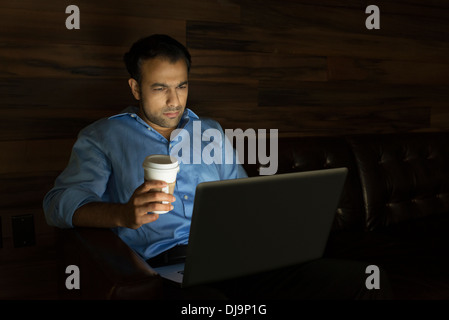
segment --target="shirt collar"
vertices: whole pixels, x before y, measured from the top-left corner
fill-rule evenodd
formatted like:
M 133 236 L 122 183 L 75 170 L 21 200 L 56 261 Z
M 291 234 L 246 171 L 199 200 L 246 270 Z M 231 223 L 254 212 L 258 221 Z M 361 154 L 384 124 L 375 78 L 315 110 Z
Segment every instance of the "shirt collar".
M 123 110 L 122 111 L 121 113 L 111 116 L 107 119 L 113 119 L 121 117 L 128 115 L 129 116 L 133 116 L 131 115 L 137 116 L 137 111 L 138 113 L 139 108 L 134 106 L 129 106 Z
M 187 108 L 185 108 L 184 112 L 178 124 L 178 128 L 182 128 L 188 123 L 190 119 L 194 120 L 198 120 L 199 118 L 191 109 Z

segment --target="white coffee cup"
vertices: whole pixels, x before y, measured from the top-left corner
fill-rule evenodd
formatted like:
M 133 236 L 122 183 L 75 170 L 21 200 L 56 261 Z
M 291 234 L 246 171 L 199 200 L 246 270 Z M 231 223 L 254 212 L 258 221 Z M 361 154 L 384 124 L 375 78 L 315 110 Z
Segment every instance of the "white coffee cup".
M 179 166 L 178 162 L 176 158 L 168 155 L 155 154 L 146 157 L 143 163 L 144 173 L 144 178 L 146 181 L 153 180 L 161 180 L 167 182 L 168 185 L 159 190 L 166 193 L 173 194 L 176 183 L 176 177 L 179 170 Z M 169 211 L 153 211 L 154 213 L 163 214 Z M 167 201 L 163 201 L 162 203 L 167 204 Z

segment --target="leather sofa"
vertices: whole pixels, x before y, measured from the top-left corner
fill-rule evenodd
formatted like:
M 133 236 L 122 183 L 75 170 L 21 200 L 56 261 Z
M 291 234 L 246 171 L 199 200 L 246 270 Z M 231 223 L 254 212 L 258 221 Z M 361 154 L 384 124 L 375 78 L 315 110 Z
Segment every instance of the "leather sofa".
M 449 299 L 449 132 L 427 133 L 378 134 L 324 137 L 300 137 L 279 139 L 278 166 L 277 174 L 337 167 L 348 167 L 348 174 L 324 256 L 358 260 L 379 266 L 386 271 L 396 299 Z M 81 228 L 63 231 L 64 265 L 78 263 L 83 273 L 81 289 L 71 292 L 62 288 L 64 298 L 132 299 L 155 298 L 161 285 L 161 279 L 146 263 L 109 230 Z M 250 177 L 258 175 L 260 164 L 244 165 Z

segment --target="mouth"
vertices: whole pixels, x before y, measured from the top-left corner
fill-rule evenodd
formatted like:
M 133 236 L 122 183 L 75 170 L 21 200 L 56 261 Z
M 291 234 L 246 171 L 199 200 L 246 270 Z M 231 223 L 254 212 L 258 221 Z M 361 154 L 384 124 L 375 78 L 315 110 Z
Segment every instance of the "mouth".
M 178 112 L 171 112 L 163 113 L 165 116 L 171 119 L 175 118 L 179 115 L 180 111 L 176 111 Z

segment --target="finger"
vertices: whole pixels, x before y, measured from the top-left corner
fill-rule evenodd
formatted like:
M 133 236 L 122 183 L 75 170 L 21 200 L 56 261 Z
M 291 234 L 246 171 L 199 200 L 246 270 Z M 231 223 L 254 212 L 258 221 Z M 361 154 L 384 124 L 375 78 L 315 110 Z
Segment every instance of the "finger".
M 142 199 L 145 199 L 146 202 L 158 202 L 165 201 L 172 202 L 176 201 L 176 197 L 171 194 L 159 191 L 154 191 L 156 192 L 151 191 L 141 196 Z
M 153 203 L 149 203 L 146 207 L 145 205 L 145 210 L 148 214 L 148 212 L 161 211 L 169 211 L 173 210 L 174 206 L 170 204 L 166 204 L 158 202 L 151 202 Z
M 145 224 L 150 223 L 155 221 L 159 218 L 159 214 L 155 213 L 150 213 L 152 214 L 146 214 L 141 218 L 142 224 Z
M 140 206 L 147 205 L 153 202 L 162 202 L 162 201 L 171 203 L 172 202 L 176 201 L 176 199 L 173 195 L 162 192 L 148 192 L 135 196 L 135 197 L 133 202 L 135 206 Z
M 136 189 L 136 194 L 140 194 L 145 193 L 151 190 L 152 189 L 159 189 L 163 188 L 167 186 L 167 182 L 158 180 L 150 180 L 146 181 L 140 186 Z

